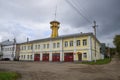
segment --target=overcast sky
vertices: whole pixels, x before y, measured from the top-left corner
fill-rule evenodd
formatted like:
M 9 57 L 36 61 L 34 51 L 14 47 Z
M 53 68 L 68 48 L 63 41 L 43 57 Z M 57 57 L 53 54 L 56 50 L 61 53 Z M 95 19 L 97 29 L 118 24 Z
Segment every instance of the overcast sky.
M 50 37 L 51 31 L 49 22 L 55 19 L 55 9 L 57 4 L 57 13 L 56 20 L 60 22 L 61 24 L 60 23 L 59 35 L 63 35 L 77 33 L 83 32 L 84 33 L 89 32 L 93 32 L 93 27 L 92 29 L 93 23 L 93 21 L 96 20 L 98 26 L 97 29 L 97 38 L 103 43 L 110 44 L 111 48 L 113 46 L 112 41 L 113 43 L 113 39 L 116 34 L 120 34 L 120 0 L 68 0 L 78 9 L 76 10 L 80 11 L 80 14 L 69 4 L 67 0 L 0 0 L 0 41 L 3 41 L 8 39 L 13 40 L 14 36 L 17 40 L 17 42 L 22 42 L 26 41 L 26 38 L 29 37 L 30 39 L 31 40 L 45 38 Z

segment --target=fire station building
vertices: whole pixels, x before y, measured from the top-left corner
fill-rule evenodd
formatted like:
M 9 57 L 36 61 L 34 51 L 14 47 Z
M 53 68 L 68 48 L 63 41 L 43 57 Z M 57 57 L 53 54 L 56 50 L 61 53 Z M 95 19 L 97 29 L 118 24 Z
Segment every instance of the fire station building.
M 94 33 L 80 33 L 67 35 L 59 36 L 58 35 L 59 24 L 61 24 L 57 21 L 52 21 L 51 23 L 50 21 L 52 32 L 51 37 L 43 39 L 36 40 L 25 42 L 20 44 L 20 59 L 18 60 L 31 61 L 51 61 L 56 62 L 63 61 L 67 62 L 76 61 L 91 61 L 97 59 L 95 60 L 102 59 L 103 54 L 100 53 L 100 47 L 101 47 L 100 43 L 97 39 L 93 34 Z M 96 41 L 96 51 L 95 48 L 95 39 Z

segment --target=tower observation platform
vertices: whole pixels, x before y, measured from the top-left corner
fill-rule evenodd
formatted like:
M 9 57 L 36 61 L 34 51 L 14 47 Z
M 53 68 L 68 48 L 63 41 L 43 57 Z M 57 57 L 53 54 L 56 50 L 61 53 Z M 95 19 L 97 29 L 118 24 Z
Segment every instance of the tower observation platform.
M 51 21 L 50 24 L 51 25 L 50 28 L 52 29 L 51 38 L 55 38 L 58 37 L 58 31 L 60 23 L 61 22 L 55 21 Z

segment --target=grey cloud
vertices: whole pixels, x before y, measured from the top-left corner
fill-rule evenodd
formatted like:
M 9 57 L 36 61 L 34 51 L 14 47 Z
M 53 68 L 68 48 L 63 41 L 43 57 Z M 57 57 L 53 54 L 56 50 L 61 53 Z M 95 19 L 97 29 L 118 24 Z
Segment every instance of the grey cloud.
M 41 38 L 48 37 L 50 32 L 49 23 L 52 20 L 54 20 L 55 7 L 57 2 L 58 2 L 57 16 L 56 20 L 57 20 L 61 23 L 60 34 L 64 34 L 71 33 L 71 32 L 71 30 L 75 31 L 73 32 L 72 33 L 79 32 L 89 32 L 93 31 L 92 27 L 93 23 L 92 24 L 93 20 L 96 20 L 99 27 L 97 29 L 97 35 L 98 35 L 101 42 L 103 41 L 102 39 L 104 38 L 104 42 L 105 40 L 109 42 L 109 43 L 113 43 L 112 42 L 113 35 L 118 34 L 120 34 L 119 29 L 120 31 L 120 4 L 119 6 L 120 0 L 68 0 L 71 2 L 78 8 L 83 15 L 91 21 L 91 23 L 87 22 L 85 18 L 84 18 L 80 15 L 64 0 L 21 0 L 11 0 L 13 1 L 7 0 L 0 0 L 0 31 L 1 31 L 0 35 L 9 35 L 4 38 L 10 38 L 14 36 L 7 34 L 12 32 L 17 34 L 15 35 L 17 36 L 21 36 L 17 39 L 24 41 L 24 40 L 21 39 L 26 36 L 28 36 L 32 39 L 36 39 Z M 36 27 L 35 24 L 40 25 L 40 24 L 44 24 L 48 25 L 48 29 L 46 26 L 44 30 L 41 25 L 40 28 Z M 28 23 L 31 23 L 31 25 L 28 25 Z M 44 33 L 47 31 L 49 33 Z M 10 30 L 7 29 L 11 28 L 10 29 Z M 67 29 L 67 33 L 66 31 Z

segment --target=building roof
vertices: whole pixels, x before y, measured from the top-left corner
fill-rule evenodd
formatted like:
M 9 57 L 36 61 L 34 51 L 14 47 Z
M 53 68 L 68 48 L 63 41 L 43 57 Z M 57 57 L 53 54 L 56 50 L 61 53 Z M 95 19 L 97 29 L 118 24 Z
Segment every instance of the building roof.
M 6 46 L 13 45 L 14 42 L 12 41 L 7 40 L 2 42 L 1 43 L 2 46 Z
M 74 37 L 83 36 L 93 36 L 94 37 L 93 33 L 84 33 L 80 32 L 82 33 L 71 34 L 67 35 L 62 35 L 55 38 L 47 37 L 49 38 L 40 39 L 34 40 L 27 42 L 19 43 L 22 44 L 31 43 L 43 41 L 55 40 L 60 39 L 70 38 Z M 97 39 L 96 40 L 100 43 Z

